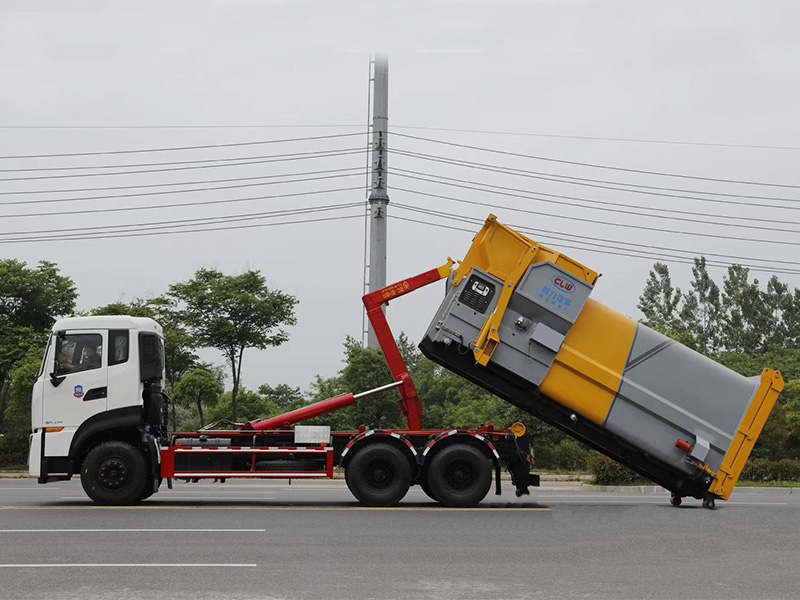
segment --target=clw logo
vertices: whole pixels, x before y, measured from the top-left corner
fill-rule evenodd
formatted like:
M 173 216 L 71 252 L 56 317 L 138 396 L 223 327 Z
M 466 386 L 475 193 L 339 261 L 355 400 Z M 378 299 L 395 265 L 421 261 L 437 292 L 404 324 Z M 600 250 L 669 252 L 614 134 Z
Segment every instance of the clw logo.
M 551 281 L 557 287 L 566 293 L 572 293 L 575 291 L 576 287 L 575 283 L 569 279 L 563 276 L 554 276 Z

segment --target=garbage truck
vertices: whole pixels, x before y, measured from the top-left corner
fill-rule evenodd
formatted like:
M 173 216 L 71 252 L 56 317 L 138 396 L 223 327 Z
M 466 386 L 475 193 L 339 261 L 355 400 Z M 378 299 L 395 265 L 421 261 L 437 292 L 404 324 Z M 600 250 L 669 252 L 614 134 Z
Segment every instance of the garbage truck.
M 163 332 L 152 319 L 117 316 L 67 318 L 56 321 L 33 392 L 29 471 L 41 483 L 69 479 L 78 473 L 87 496 L 100 504 L 132 504 L 144 500 L 174 480 L 246 478 L 286 479 L 333 478 L 336 465 L 343 470 L 348 487 L 359 502 L 371 506 L 394 506 L 415 484 L 443 506 L 474 506 L 486 497 L 494 481 L 496 495 L 501 493 L 501 470 L 509 471 L 518 498 L 540 483 L 533 471 L 529 434 L 524 424 L 428 429 L 422 425 L 423 404 L 385 318 L 385 305 L 424 286 L 445 280 L 445 294 L 421 340 L 420 349 L 426 357 L 670 490 L 673 506 L 690 496 L 713 510 L 716 499 L 728 499 L 784 384 L 779 372 L 767 368 L 755 379 L 744 377 L 589 297 L 600 275 L 565 255 L 528 239 L 490 215 L 461 262 L 453 261 L 363 296 L 363 303 L 394 380 L 378 388 L 327 399 L 278 416 L 242 423 L 215 423 L 193 432 L 169 432 L 169 399 L 164 390 Z M 395 393 L 408 427 L 400 429 L 370 429 L 364 424 L 356 431 L 331 431 L 329 426 L 302 424 L 386 392 Z

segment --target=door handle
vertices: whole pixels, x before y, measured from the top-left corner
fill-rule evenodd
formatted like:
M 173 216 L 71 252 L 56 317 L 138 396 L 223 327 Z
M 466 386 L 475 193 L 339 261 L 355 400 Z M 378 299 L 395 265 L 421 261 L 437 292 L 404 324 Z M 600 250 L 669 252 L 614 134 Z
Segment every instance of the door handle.
M 83 401 L 87 401 L 105 398 L 107 397 L 107 387 L 102 387 L 100 388 L 93 388 L 86 392 L 83 398 Z

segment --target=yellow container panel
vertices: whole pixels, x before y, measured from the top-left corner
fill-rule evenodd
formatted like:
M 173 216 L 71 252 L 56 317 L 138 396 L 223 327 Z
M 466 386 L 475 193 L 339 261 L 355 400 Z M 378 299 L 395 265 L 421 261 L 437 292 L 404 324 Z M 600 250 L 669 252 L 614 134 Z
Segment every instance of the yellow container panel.
M 580 315 L 570 330 L 551 368 L 539 388 L 543 393 L 582 416 L 599 425 L 603 425 L 619 389 L 636 330 L 635 321 L 589 298 Z
M 453 282 L 457 286 L 475 267 L 508 282 L 515 282 L 532 263 L 550 261 L 579 278 L 593 285 L 597 277 L 597 273 L 567 256 L 540 245 L 497 221 L 495 215 L 490 215 L 483 227 L 476 235 L 467 254 L 456 271 Z
M 710 488 L 713 493 L 727 501 L 734 488 L 750 454 L 784 386 L 784 382 L 779 371 L 764 369 L 761 376 L 761 384 L 742 422 Z

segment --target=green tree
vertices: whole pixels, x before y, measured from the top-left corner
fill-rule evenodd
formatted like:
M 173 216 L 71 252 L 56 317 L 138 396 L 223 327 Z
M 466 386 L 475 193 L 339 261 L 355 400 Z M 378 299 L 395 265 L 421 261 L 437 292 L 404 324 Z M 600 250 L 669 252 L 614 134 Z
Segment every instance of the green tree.
M 681 290 L 672 286 L 669 268 L 665 263 L 656 262 L 651 270 L 643 292 L 637 306 L 644 316 L 641 322 L 646 325 L 663 333 L 672 332 L 677 332 L 676 321 L 679 304 L 681 300 Z
M 178 313 L 200 346 L 217 348 L 223 353 L 231 370 L 232 380 L 231 409 L 232 419 L 236 420 L 238 413 L 237 401 L 240 384 L 242 359 L 245 349 L 252 347 L 262 349 L 271 346 L 277 346 L 288 340 L 288 333 L 281 327 L 296 324 L 294 310 L 297 300 L 292 296 L 268 288 L 260 271 L 248 271 L 240 275 L 230 276 L 215 270 L 202 269 L 196 272 L 193 279 L 170 286 L 168 297 L 179 304 Z
M 9 380 L 9 400 L 4 411 L 6 432 L 0 439 L 0 465 L 13 466 L 23 465 L 27 462 L 28 439 L 31 429 L 31 403 L 32 389 L 40 370 L 44 352 L 44 345 L 30 347 L 23 357 L 16 362 L 10 373 Z
M 771 313 L 773 326 L 772 330 L 765 333 L 765 347 L 770 348 L 782 347 L 788 340 L 790 336 L 790 330 L 797 326 L 792 322 L 793 312 L 793 298 L 792 291 L 788 284 L 780 281 L 777 276 L 773 275 L 768 282 L 764 300 L 766 307 Z
M 203 411 L 204 407 L 216 404 L 224 390 L 223 384 L 215 374 L 205 369 L 200 368 L 187 373 L 175 386 L 173 393 L 175 402 L 180 404 L 193 406 L 197 409 L 201 428 L 205 423 Z
M 5 422 L 6 408 L 10 400 L 11 375 L 18 362 L 24 359 L 35 349 L 42 353 L 49 332 L 57 318 L 74 313 L 77 291 L 72 280 L 60 274 L 58 267 L 54 263 L 40 262 L 36 268 L 29 268 L 26 263 L 12 259 L 0 260 L 0 431 L 9 433 Z
M 295 409 L 306 402 L 299 388 L 293 388 L 286 384 L 279 384 L 274 387 L 267 384 L 262 384 L 258 389 L 259 394 L 268 400 L 274 402 L 279 409 L 287 411 Z
M 721 309 L 720 290 L 707 271 L 706 261 L 705 257 L 694 258 L 694 265 L 692 269 L 693 277 L 691 284 L 691 290 L 684 295 L 684 306 L 681 312 L 683 327 L 688 335 L 687 344 L 704 354 L 713 354 L 718 350 L 720 342 L 720 325 Z
M 0 261 L 0 323 L 4 327 L 28 327 L 37 331 L 48 331 L 58 317 L 70 314 L 74 311 L 77 294 L 75 286 L 71 279 L 61 275 L 57 266 L 53 263 L 41 261 L 36 268 L 30 268 L 23 262 L 10 259 Z
M 239 405 L 238 410 L 239 418 L 244 421 L 268 418 L 282 413 L 274 403 L 254 391 L 240 387 L 238 399 Z M 230 391 L 222 395 L 217 403 L 208 407 L 207 416 L 209 423 L 224 419 L 229 419 L 232 413 L 233 395 Z
M 790 300 L 787 300 L 785 307 L 781 315 L 781 320 L 784 326 L 785 332 L 785 338 L 783 341 L 784 346 L 797 348 L 800 347 L 800 289 L 796 287 L 790 296 Z
M 787 427 L 796 440 L 800 440 L 800 379 L 795 379 L 787 382 L 786 386 L 782 395 L 785 400 L 786 422 Z
M 775 324 L 769 306 L 764 300 L 764 295 L 759 288 L 757 280 L 749 281 L 749 269 L 738 265 L 731 265 L 723 281 L 722 306 L 723 313 L 721 330 L 723 347 L 729 351 L 737 351 L 752 355 L 760 353 L 764 348 L 764 342 L 771 328 Z

